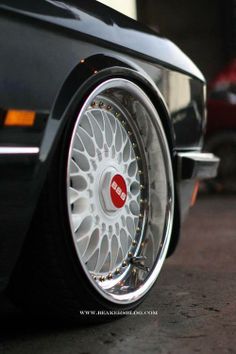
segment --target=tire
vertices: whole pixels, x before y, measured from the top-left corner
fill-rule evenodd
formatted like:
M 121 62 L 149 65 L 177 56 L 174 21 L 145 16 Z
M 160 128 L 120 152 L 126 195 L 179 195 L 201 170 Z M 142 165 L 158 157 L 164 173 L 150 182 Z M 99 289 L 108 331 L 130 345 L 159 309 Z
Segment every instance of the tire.
M 149 99 L 139 86 L 128 80 L 120 78 L 113 78 L 102 83 L 90 93 L 84 104 L 73 117 L 68 117 L 68 123 L 52 163 L 21 261 L 14 275 L 11 287 L 11 293 L 18 302 L 37 313 L 46 313 L 50 316 L 79 321 L 98 321 L 115 317 L 99 315 L 92 313 L 86 317 L 82 311 L 118 311 L 133 310 L 140 304 L 155 282 L 163 264 L 167 252 L 172 230 L 174 203 L 174 189 L 172 165 L 168 145 L 159 115 Z

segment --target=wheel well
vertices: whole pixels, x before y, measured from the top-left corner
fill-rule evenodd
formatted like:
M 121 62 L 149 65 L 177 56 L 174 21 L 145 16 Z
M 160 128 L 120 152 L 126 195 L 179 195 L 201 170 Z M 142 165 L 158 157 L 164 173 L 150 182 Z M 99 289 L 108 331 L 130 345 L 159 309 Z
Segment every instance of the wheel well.
M 171 154 L 174 146 L 174 132 L 167 106 L 161 93 L 153 81 L 142 68 L 124 59 L 98 54 L 100 55 L 95 55 L 81 61 L 71 72 L 62 86 L 55 100 L 52 110 L 51 116 L 55 119 L 61 119 L 64 113 L 74 97 L 78 98 L 85 97 L 88 92 L 104 80 L 117 76 L 129 79 L 135 83 L 144 90 L 151 100 L 160 115 L 169 145 Z

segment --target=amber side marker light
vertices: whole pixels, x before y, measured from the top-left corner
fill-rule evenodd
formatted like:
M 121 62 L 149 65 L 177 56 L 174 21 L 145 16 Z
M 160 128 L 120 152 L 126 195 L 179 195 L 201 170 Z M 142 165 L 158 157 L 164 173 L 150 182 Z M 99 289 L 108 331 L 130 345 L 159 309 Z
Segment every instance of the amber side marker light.
M 195 202 L 196 202 L 197 196 L 199 189 L 200 184 L 199 181 L 197 181 L 194 186 L 194 188 L 191 199 L 191 206 L 194 206 Z
M 32 126 L 34 125 L 36 113 L 34 111 L 14 110 L 8 110 L 5 118 L 4 125 L 5 126 L 20 126 L 27 127 Z

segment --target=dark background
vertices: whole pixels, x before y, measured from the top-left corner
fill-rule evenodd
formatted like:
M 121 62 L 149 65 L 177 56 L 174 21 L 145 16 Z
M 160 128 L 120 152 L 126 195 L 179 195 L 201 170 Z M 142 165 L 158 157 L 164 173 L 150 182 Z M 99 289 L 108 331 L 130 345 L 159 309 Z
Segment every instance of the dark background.
M 161 35 L 169 38 L 181 48 L 197 65 L 201 70 L 208 81 L 211 81 L 214 77 L 232 58 L 236 57 L 236 0 L 200 0 L 196 1 L 182 0 L 175 1 L 171 0 L 137 0 L 137 6 L 138 20 L 155 29 L 160 31 Z

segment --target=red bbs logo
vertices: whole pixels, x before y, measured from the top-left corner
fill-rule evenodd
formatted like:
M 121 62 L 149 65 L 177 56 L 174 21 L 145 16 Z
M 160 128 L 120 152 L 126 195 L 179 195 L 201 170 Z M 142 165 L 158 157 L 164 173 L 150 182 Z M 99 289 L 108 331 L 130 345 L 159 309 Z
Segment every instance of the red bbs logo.
M 126 201 L 127 197 L 127 188 L 126 183 L 124 179 L 121 175 L 117 174 L 112 178 L 110 186 L 110 193 L 112 202 L 116 208 L 122 208 L 124 205 Z

